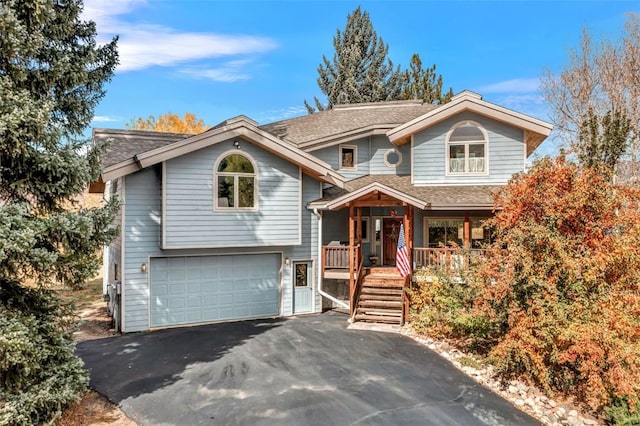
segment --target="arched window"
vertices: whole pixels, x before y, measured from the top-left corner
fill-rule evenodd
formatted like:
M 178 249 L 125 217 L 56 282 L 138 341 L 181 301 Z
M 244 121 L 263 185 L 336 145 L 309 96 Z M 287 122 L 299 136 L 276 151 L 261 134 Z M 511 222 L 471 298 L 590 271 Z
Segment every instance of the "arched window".
M 216 186 L 216 192 L 215 197 L 217 209 L 257 209 L 257 169 L 254 162 L 250 158 L 243 154 L 234 153 L 223 155 L 218 162 L 215 170 Z
M 487 174 L 487 132 L 478 124 L 471 121 L 466 121 L 461 123 L 456 124 L 449 133 L 447 141 L 447 172 L 450 174 Z

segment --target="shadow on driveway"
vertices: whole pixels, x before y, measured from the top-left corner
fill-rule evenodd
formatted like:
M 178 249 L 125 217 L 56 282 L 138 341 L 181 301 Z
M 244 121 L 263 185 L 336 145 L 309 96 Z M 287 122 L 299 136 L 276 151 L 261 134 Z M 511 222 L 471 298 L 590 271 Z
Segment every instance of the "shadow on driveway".
M 226 354 L 234 347 L 259 334 L 278 326 L 285 319 L 269 319 L 265 320 L 247 321 L 230 324 L 217 324 L 169 329 L 141 333 L 129 334 L 102 339 L 82 342 L 77 345 L 76 352 L 84 361 L 91 374 L 90 387 L 104 395 L 112 402 L 117 404 L 126 399 L 152 393 L 157 390 L 169 386 L 179 380 L 188 365 L 198 363 L 207 363 L 217 360 Z
M 91 386 L 121 407 L 130 418 L 142 425 L 414 425 L 536 425 L 537 421 L 514 407 L 507 401 L 477 383 L 432 351 L 405 336 L 347 329 L 347 316 L 333 313 L 278 320 L 261 320 L 203 326 L 135 334 L 81 343 L 76 350 L 91 371 Z

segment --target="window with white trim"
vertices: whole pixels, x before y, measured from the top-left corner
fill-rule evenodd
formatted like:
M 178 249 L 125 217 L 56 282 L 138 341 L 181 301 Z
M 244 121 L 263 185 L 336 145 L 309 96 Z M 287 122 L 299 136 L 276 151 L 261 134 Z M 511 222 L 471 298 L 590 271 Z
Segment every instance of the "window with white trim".
M 215 191 L 216 209 L 249 210 L 255 210 L 257 207 L 257 170 L 253 161 L 245 155 L 234 152 L 223 156 L 217 163 L 215 171 L 215 180 L 216 178 Z
M 487 174 L 487 136 L 486 132 L 478 123 L 467 121 L 455 125 L 449 133 L 447 141 L 447 172 L 450 174 Z
M 341 170 L 357 170 L 357 145 L 340 145 L 339 149 L 340 167 Z

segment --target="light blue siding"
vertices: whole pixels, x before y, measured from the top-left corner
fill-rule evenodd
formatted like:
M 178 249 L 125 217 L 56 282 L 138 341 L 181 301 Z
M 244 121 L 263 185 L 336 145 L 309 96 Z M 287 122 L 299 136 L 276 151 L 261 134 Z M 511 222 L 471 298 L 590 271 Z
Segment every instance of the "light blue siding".
M 344 145 L 357 146 L 357 170 L 340 170 L 340 145 L 336 145 L 309 152 L 314 156 L 327 163 L 334 169 L 344 176 L 346 180 L 350 180 L 370 174 L 369 170 L 370 148 L 370 138 L 366 137 L 343 144 Z
M 122 232 L 108 247 L 108 271 L 107 282 L 112 283 L 122 278 L 122 263 L 121 259 L 122 241 Z M 117 179 L 109 184 L 109 191 L 111 191 L 111 185 L 116 185 L 117 189 L 113 195 L 108 194 L 109 198 L 113 196 L 121 200 L 123 199 L 122 183 L 123 179 Z M 114 220 L 114 226 L 120 226 L 122 223 L 122 213 L 123 207 L 121 206 L 117 213 L 116 217 Z M 119 272 L 117 277 L 116 275 L 116 268 Z
M 525 156 L 524 135 L 522 129 L 515 128 L 473 113 L 466 112 L 444 121 L 414 135 L 413 144 L 413 179 L 415 185 L 431 185 L 464 184 L 470 185 L 483 184 L 505 184 L 513 174 L 524 170 Z M 453 125 L 463 120 L 471 120 L 477 122 L 487 130 L 489 140 L 487 145 L 488 165 L 489 175 L 446 176 L 446 135 Z
M 124 206 L 125 218 L 125 225 L 123 230 L 125 259 L 123 288 L 122 292 L 123 314 L 123 331 L 128 332 L 145 330 L 149 328 L 148 315 L 149 286 L 147 273 L 141 270 L 142 263 L 149 265 L 149 256 L 159 253 L 160 239 L 160 224 L 161 216 L 160 167 L 146 169 L 125 177 L 125 202 Z
M 318 258 L 318 220 L 306 206 L 308 202 L 319 199 L 321 184 L 309 176 L 303 175 L 302 184 L 303 199 L 300 213 L 304 226 L 302 244 L 298 245 L 271 247 L 239 247 L 204 249 L 178 249 L 164 250 L 160 249 L 161 229 L 161 166 L 157 166 L 140 171 L 126 177 L 125 200 L 124 210 L 125 218 L 125 227 L 123 228 L 125 257 L 123 291 L 124 316 L 123 321 L 123 331 L 127 332 L 142 331 L 150 328 L 150 297 L 149 272 L 141 272 L 141 263 L 148 265 L 158 257 L 176 257 L 184 259 L 188 256 L 232 255 L 245 253 L 249 256 L 256 254 L 275 254 L 280 260 L 277 266 L 270 266 L 272 273 L 274 268 L 278 268 L 277 273 L 280 277 L 278 284 L 280 311 L 281 315 L 291 315 L 293 311 L 292 299 L 293 282 L 291 266 L 284 265 L 283 258 L 307 260 Z M 320 310 L 321 299 L 316 291 L 315 310 Z M 314 262 L 314 287 L 316 282 L 318 262 Z M 187 280 L 187 285 L 197 285 L 198 279 Z M 253 268 L 259 269 L 264 267 L 254 264 Z M 190 312 L 191 320 L 196 313 Z
M 299 177 L 299 168 L 291 163 L 247 141 L 241 141 L 241 149 L 238 153 L 247 154 L 255 160 L 258 170 L 258 211 L 230 211 L 214 210 L 214 167 L 219 158 L 233 147 L 233 140 L 225 142 L 170 160 L 166 162 L 166 181 L 164 215 L 166 222 L 164 226 L 166 248 L 190 248 L 281 245 L 299 244 L 300 236 L 300 197 L 301 183 Z
M 391 143 L 386 136 L 379 135 L 371 137 L 371 149 L 370 174 L 375 175 L 409 175 L 411 172 L 411 162 L 410 143 L 399 147 Z M 394 149 L 400 152 L 402 159 L 401 163 L 395 167 L 389 167 L 384 163 L 385 154 L 389 149 Z

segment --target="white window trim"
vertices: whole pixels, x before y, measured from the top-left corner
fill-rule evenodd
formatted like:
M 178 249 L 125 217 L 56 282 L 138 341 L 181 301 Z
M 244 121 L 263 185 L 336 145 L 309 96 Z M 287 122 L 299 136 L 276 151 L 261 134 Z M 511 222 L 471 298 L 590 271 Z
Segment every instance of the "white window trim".
M 236 149 L 232 149 L 224 152 L 217 158 L 213 171 L 214 176 L 213 195 L 213 211 L 236 212 L 259 211 L 259 178 L 258 180 L 259 172 L 257 164 L 251 155 L 243 151 L 240 152 Z M 238 177 L 254 177 L 254 207 L 222 207 L 218 206 L 218 176 L 234 176 L 234 194 L 235 200 L 239 200 L 237 191 L 239 187 L 237 180 Z M 220 173 L 218 170 L 220 163 L 223 159 L 232 154 L 242 155 L 251 162 L 254 169 L 254 173 Z
M 385 165 L 389 168 L 395 169 L 401 165 L 403 160 L 403 157 L 401 151 L 397 149 L 393 148 L 391 148 L 386 151 L 384 155 L 384 161 Z M 388 156 L 393 153 L 394 153 L 398 156 L 398 160 L 397 163 L 393 164 L 388 161 Z
M 353 171 L 357 171 L 358 159 L 358 145 L 339 145 L 339 154 L 338 165 L 339 170 Z M 343 149 L 353 149 L 353 167 L 343 167 L 342 161 L 343 157 Z
M 475 121 L 467 120 L 456 123 L 452 126 L 446 135 L 445 152 L 445 170 L 446 176 L 485 176 L 489 175 L 489 142 L 488 133 L 484 127 Z M 484 157 L 485 165 L 483 172 L 470 172 L 466 171 L 462 172 L 450 172 L 450 145 L 465 145 L 465 170 L 468 170 L 469 166 L 469 145 L 477 145 L 479 144 L 483 144 L 485 153 Z M 451 142 L 450 138 L 456 129 L 462 126 L 473 126 L 479 129 L 482 133 L 484 137 L 484 140 L 457 142 Z

